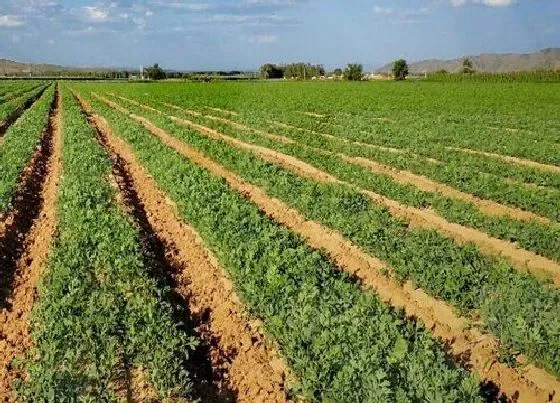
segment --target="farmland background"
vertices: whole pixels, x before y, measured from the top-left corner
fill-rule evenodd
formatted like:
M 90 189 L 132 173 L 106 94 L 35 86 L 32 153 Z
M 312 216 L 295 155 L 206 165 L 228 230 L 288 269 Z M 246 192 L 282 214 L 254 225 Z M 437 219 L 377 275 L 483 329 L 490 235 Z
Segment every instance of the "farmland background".
M 0 257 L 2 280 L 0 335 L 2 358 L 0 393 L 6 401 L 57 401 L 61 398 L 118 401 L 201 399 L 205 401 L 490 401 L 558 401 L 560 391 L 560 82 L 527 82 L 525 75 L 521 80 L 456 80 L 452 77 L 400 82 L 289 81 L 128 83 L 61 81 L 4 81 L 0 83 Z

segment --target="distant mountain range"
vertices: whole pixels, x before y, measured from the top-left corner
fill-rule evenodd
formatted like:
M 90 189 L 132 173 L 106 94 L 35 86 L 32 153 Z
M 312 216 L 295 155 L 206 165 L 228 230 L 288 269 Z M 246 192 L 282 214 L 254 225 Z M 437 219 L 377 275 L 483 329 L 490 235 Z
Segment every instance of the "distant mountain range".
M 525 54 L 514 53 L 502 54 L 492 54 L 486 53 L 475 56 L 467 56 L 472 62 L 475 70 L 485 72 L 529 71 L 547 69 L 560 70 L 560 48 L 548 48 L 535 53 Z M 446 60 L 433 59 L 409 63 L 409 70 L 412 74 L 416 73 L 431 72 L 444 69 L 449 72 L 456 72 L 460 70 L 465 56 L 461 58 Z M 379 72 L 386 72 L 392 68 L 392 64 L 388 64 L 376 70 Z
M 474 67 L 477 71 L 490 72 L 525 71 L 544 69 L 549 70 L 560 70 L 560 48 L 548 48 L 534 53 L 526 54 L 513 53 L 505 54 L 491 54 L 487 53 L 474 56 L 467 56 L 472 62 Z M 109 68 L 90 68 L 82 67 L 78 68 L 74 67 L 48 64 L 23 63 L 0 58 L 0 75 L 20 74 L 25 73 L 35 74 L 49 72 L 65 70 L 84 71 L 112 71 L 121 69 Z M 411 73 L 418 73 L 431 72 L 444 69 L 450 72 L 455 72 L 460 70 L 465 57 L 455 59 L 445 60 L 433 59 L 409 63 L 409 69 Z M 392 63 L 375 70 L 381 72 L 386 72 L 392 68 Z M 366 69 L 370 70 L 366 64 Z
M 48 72 L 63 71 L 112 71 L 117 69 L 105 68 L 99 68 L 77 67 L 65 66 L 50 64 L 45 64 L 25 63 L 4 59 L 0 59 L 0 75 L 20 74 L 27 73 L 35 74 Z

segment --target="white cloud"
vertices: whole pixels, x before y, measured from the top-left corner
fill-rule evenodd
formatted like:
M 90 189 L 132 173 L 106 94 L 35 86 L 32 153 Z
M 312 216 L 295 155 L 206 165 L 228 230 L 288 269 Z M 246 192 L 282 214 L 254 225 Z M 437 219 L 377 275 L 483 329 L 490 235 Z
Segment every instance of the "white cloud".
M 391 23 L 396 23 L 400 24 L 407 23 L 414 23 L 420 21 L 420 17 L 428 15 L 430 13 L 430 9 L 426 7 L 420 8 L 398 8 L 374 6 L 372 10 L 374 14 L 380 17 L 384 17 L 385 20 Z
M 249 43 L 265 44 L 269 44 L 278 42 L 278 37 L 275 35 L 252 35 L 254 36 L 249 36 L 246 38 Z
M 87 19 L 92 22 L 103 22 L 107 21 L 109 17 L 109 10 L 101 7 L 91 6 L 86 6 L 82 8 L 85 10 L 86 17 Z
M 24 25 L 24 23 L 19 17 L 12 15 L 0 15 L 0 28 L 5 28 L 18 27 Z
M 506 7 L 515 4 L 515 0 L 450 0 L 451 5 L 455 7 L 459 7 L 464 5 L 468 3 L 481 4 L 486 6 L 495 7 Z
M 374 14 L 383 15 L 390 15 L 394 14 L 395 10 L 393 8 L 387 7 L 374 6 L 373 9 Z

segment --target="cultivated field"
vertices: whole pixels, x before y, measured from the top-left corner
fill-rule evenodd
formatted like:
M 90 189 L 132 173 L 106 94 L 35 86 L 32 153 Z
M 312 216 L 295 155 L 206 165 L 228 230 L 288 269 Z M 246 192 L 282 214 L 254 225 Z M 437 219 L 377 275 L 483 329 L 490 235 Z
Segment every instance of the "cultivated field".
M 383 402 L 560 401 L 560 85 L 536 83 L 427 82 L 379 83 L 318 82 L 190 83 L 96 83 L 0 82 L 0 397 L 5 401 L 201 401 L 279 402 L 288 401 Z

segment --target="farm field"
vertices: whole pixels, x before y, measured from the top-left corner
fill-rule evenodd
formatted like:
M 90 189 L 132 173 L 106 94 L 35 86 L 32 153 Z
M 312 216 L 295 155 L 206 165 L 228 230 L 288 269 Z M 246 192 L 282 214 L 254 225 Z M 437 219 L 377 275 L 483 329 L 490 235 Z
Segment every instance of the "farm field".
M 251 402 L 318 401 L 347 402 L 412 401 L 462 402 L 503 401 L 536 402 L 560 401 L 560 86 L 556 83 L 404 82 L 99 83 L 22 81 L 0 83 L 0 396 L 3 401 L 230 401 Z

